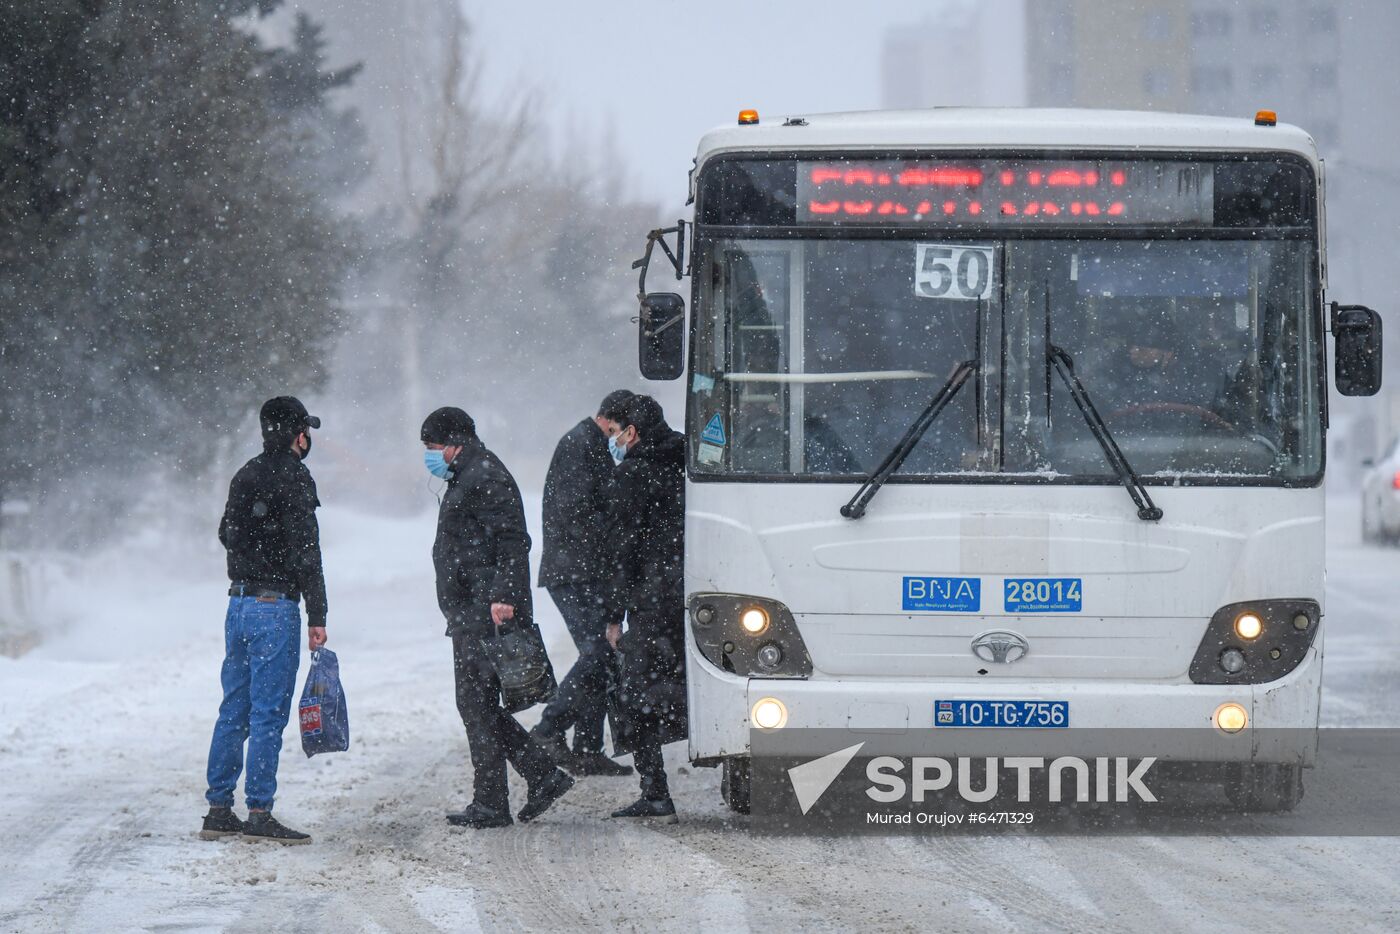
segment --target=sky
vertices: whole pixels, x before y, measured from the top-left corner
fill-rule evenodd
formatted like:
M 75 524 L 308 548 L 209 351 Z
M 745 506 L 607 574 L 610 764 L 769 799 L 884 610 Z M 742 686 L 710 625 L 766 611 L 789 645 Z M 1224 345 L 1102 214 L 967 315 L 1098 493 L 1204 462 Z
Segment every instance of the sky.
M 857 3 L 822 0 L 708 0 L 704 4 L 671 0 L 458 0 L 474 31 L 472 46 L 482 64 L 485 97 L 506 102 L 531 93 L 562 151 L 578 145 L 615 154 L 627 170 L 633 194 L 679 209 L 685 200 L 687 175 L 700 136 L 713 127 L 734 122 L 740 109 L 757 108 L 763 120 L 790 114 L 876 109 L 883 107 L 881 50 L 888 32 L 927 38 L 930 72 L 953 71 L 931 92 L 944 102 L 959 102 L 967 93 L 955 63 L 968 60 L 950 46 L 968 41 L 955 28 L 977 10 L 1005 27 L 1008 35 L 985 38 L 1014 57 L 1019 81 L 1021 0 L 867 0 Z M 303 9 L 324 25 L 333 65 L 357 61 L 366 65 L 351 90 L 351 100 L 364 111 L 393 106 L 394 92 L 378 93 L 402 81 L 397 72 L 415 67 L 413 56 L 433 53 L 436 0 L 291 0 L 276 29 L 289 30 L 291 9 Z M 992 71 L 972 81 L 989 87 L 1003 78 Z M 392 117 L 379 112 L 389 122 L 372 128 L 392 132 Z
M 893 24 L 920 21 L 927 5 L 907 2 L 763 2 L 759 0 L 708 0 L 704 4 L 656 0 L 609 0 L 605 3 L 463 0 L 487 59 L 486 82 L 499 90 L 526 84 L 538 89 L 557 128 L 567 134 L 576 125 L 589 140 L 594 132 L 615 134 L 616 151 L 635 175 L 640 193 L 660 200 L 668 207 L 684 202 L 688 171 L 700 136 L 711 127 L 734 122 L 740 109 L 755 107 L 761 115 L 879 108 L 880 104 L 879 54 L 884 33 Z

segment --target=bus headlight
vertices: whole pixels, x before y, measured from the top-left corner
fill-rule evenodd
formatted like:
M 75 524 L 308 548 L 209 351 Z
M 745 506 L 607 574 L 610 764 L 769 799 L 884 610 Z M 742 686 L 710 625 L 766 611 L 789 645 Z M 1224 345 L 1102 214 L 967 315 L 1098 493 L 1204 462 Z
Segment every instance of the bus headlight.
M 1227 702 L 1219 706 L 1215 712 L 1213 717 L 1216 727 L 1222 731 L 1229 734 L 1240 733 L 1248 724 L 1248 714 L 1244 707 L 1237 703 Z
M 1230 674 L 1235 674 L 1243 670 L 1246 665 L 1246 660 L 1243 652 L 1239 648 L 1231 647 L 1224 650 L 1220 655 L 1219 661 L 1221 669 Z
M 1261 684 L 1279 679 L 1298 667 L 1312 646 L 1321 619 L 1318 601 L 1306 599 L 1278 599 L 1250 601 L 1226 605 L 1214 613 L 1205 630 L 1189 668 L 1190 681 L 1200 684 Z
M 780 645 L 770 642 L 760 647 L 756 655 L 756 660 L 760 668 L 769 671 L 775 670 L 780 666 L 783 659 L 783 655 Z
M 699 593 L 691 595 L 689 602 L 690 628 L 697 647 L 706 660 L 724 671 L 743 676 L 767 678 L 808 678 L 812 672 L 812 662 L 793 615 L 784 604 L 772 599 L 741 594 Z
M 1244 640 L 1255 640 L 1263 631 L 1263 622 L 1257 614 L 1251 612 L 1247 612 L 1238 616 L 1235 621 L 1234 628 L 1237 635 Z
M 753 636 L 763 633 L 769 626 L 769 617 L 762 607 L 755 606 L 744 610 L 740 617 L 740 624 L 745 631 Z
M 751 711 L 751 721 L 754 726 L 760 729 L 769 730 L 779 729 L 786 725 L 788 715 L 785 705 L 775 698 L 767 697 L 756 702 Z

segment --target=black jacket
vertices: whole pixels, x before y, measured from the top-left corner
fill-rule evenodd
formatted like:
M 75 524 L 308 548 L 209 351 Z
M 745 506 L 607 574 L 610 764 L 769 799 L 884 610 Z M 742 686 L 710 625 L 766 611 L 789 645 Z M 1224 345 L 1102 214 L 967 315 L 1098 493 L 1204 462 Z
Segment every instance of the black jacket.
M 687 731 L 684 626 L 684 477 L 686 442 L 682 435 L 665 428 L 637 442 L 617 469 L 617 489 L 610 524 L 610 540 L 616 559 L 612 590 L 617 605 L 627 607 L 628 629 L 619 647 L 622 657 L 618 694 L 622 709 L 614 725 L 615 744 L 619 750 L 635 751 L 638 744 L 655 740 L 664 744 L 686 738 Z
M 615 468 L 604 433 L 591 418 L 585 418 L 560 439 L 550 463 L 543 492 L 543 550 L 539 578 L 539 586 L 548 587 L 577 582 L 607 582 L 609 575 L 607 525 Z
M 684 436 L 664 426 L 649 437 L 643 437 L 615 470 L 615 487 L 609 519 L 609 551 L 612 557 L 611 591 L 619 606 L 624 607 L 633 615 L 666 612 L 683 602 L 684 546 L 684 480 L 686 445 Z
M 285 443 L 269 443 L 264 452 L 246 463 L 233 477 L 218 535 L 227 552 L 227 570 L 231 582 L 246 583 L 305 597 L 308 626 L 326 626 L 327 608 L 316 508 L 320 505 L 311 473 Z
M 522 500 L 516 482 L 503 463 L 474 436 L 452 462 L 447 488 L 441 503 L 433 554 L 439 604 L 449 623 L 449 629 L 470 621 L 475 629 L 484 627 L 491 603 L 505 603 L 515 607 L 517 625 L 531 625 L 531 593 L 529 569 L 530 538 L 527 532 Z

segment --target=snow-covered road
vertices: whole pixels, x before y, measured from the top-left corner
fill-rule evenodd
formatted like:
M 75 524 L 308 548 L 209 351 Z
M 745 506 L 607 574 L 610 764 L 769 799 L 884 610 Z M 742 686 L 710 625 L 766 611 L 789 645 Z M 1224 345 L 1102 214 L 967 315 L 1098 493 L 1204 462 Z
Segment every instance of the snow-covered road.
M 469 799 L 466 742 L 453 705 L 449 653 L 433 598 L 428 555 L 433 520 L 391 521 L 331 511 L 323 518 L 331 592 L 331 645 L 339 652 L 355 737 L 350 753 L 305 760 L 289 727 L 280 776 L 278 816 L 316 835 L 314 846 L 287 849 L 194 839 L 202 804 L 204 758 L 217 701 L 223 603 L 215 565 L 153 550 L 108 561 L 82 588 L 91 604 L 69 632 L 18 661 L 0 660 L 0 931 L 243 930 L 368 931 L 598 929 L 760 930 L 793 928 L 929 930 L 1393 930 L 1400 926 L 1400 843 L 1392 838 L 1017 837 L 774 838 L 753 836 L 719 803 L 717 772 L 685 768 L 681 746 L 668 749 L 681 824 L 652 829 L 602 819 L 635 795 L 635 779 L 585 779 L 538 823 L 479 833 L 449 828 L 441 813 Z M 1400 552 L 1360 547 L 1353 497 L 1332 498 L 1324 721 L 1331 725 L 1400 725 Z M 568 640 L 542 592 L 540 614 L 556 645 Z M 169 566 L 192 563 L 205 569 L 202 585 Z

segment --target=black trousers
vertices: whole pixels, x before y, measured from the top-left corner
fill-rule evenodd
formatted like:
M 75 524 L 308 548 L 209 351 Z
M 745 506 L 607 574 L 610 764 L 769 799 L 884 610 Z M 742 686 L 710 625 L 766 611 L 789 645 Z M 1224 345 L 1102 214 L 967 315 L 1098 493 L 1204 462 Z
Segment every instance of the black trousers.
M 670 797 L 662 750 L 664 742 L 677 739 L 674 721 L 684 722 L 685 711 L 676 707 L 676 699 L 684 697 L 684 652 L 683 631 L 675 621 L 683 619 L 684 605 L 667 603 L 661 610 L 629 614 L 629 630 L 622 643 L 622 699 L 627 708 L 630 738 L 643 797 L 653 801 Z
M 610 607 L 600 586 L 589 581 L 551 586 L 549 592 L 561 614 L 579 653 L 577 660 L 559 686 L 555 696 L 546 707 L 540 721 L 541 731 L 561 737 L 571 724 L 574 728 L 573 749 L 575 753 L 594 753 L 602 751 L 608 669 L 613 652 L 606 640 L 606 629 L 609 623 L 621 621 L 622 613 Z
M 457 707 L 467 733 L 474 776 L 474 803 L 500 811 L 509 811 L 506 764 L 508 760 L 530 785 L 548 776 L 556 768 L 549 757 L 529 739 L 527 731 L 501 707 L 499 682 L 476 637 L 459 635 L 452 638 Z

